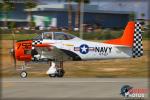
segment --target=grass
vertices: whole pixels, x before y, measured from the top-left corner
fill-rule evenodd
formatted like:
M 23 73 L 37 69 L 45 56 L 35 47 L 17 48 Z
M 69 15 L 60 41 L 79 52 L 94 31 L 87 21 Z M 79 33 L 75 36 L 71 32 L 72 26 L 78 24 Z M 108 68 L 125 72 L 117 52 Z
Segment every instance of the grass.
M 12 34 L 0 34 L 0 41 L 2 42 L 2 40 L 9 40 L 7 41 L 15 39 L 16 40 L 26 40 L 31 39 L 39 34 L 15 34 L 15 38 L 14 39 Z M 2 47 L 2 43 L 0 45 L 0 49 L 4 48 Z M 11 43 L 12 45 L 12 42 Z M 8 45 L 8 44 L 7 43 L 7 45 Z
M 15 34 L 15 40 L 21 40 L 32 39 L 34 37 L 38 35 L 36 34 Z M 11 34 L 0 34 L 1 39 L 0 37 L 0 39 L 3 40 L 13 40 L 13 35 Z
M 104 40 L 116 38 L 121 36 L 123 32 L 123 30 L 113 30 L 103 29 L 97 32 L 84 32 L 83 37 L 84 39 L 89 40 Z M 15 40 L 20 40 L 31 39 L 36 36 L 40 33 L 43 33 L 41 32 L 35 32 L 37 31 L 30 32 L 26 31 L 28 32 L 24 31 L 26 32 L 20 33 L 15 34 Z M 12 34 L 4 34 L 0 33 L 0 38 L 1 36 L 0 40 L 11 40 L 13 39 Z M 150 32 L 149 30 L 145 30 L 143 34 L 142 32 L 143 36 L 143 38 L 147 40 L 149 40 L 150 38 L 149 32 Z M 79 37 L 79 32 L 67 32 L 74 35 L 75 35 Z M 30 34 L 25 34 L 27 33 L 32 33 Z

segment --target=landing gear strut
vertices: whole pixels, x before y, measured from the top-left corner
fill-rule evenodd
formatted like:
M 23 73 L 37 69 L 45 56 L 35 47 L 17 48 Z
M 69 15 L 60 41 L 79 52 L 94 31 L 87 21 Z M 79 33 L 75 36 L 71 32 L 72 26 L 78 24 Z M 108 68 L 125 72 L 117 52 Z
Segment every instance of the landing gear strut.
M 64 73 L 63 66 L 63 61 L 57 61 L 59 62 L 53 61 L 50 62 L 50 67 L 46 73 L 51 77 L 63 77 L 65 72 Z
M 27 76 L 27 72 L 25 71 L 26 69 L 27 63 L 25 62 L 26 63 L 22 66 L 21 70 L 22 70 L 20 74 L 21 79 L 22 78 L 26 78 Z

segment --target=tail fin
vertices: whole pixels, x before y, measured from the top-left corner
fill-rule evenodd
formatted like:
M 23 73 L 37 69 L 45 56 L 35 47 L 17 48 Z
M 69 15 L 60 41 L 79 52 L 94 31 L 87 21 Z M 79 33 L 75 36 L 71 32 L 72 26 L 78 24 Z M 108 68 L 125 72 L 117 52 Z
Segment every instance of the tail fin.
M 129 22 L 128 23 L 121 38 L 114 39 L 105 41 L 104 43 L 112 44 L 119 45 L 124 45 L 130 47 L 134 46 L 133 45 L 134 33 L 135 26 L 135 22 L 131 21 Z
M 140 22 L 135 22 L 132 21 L 128 22 L 128 23 L 121 38 L 114 39 L 105 41 L 104 43 L 119 45 L 123 45 L 125 46 L 132 47 L 133 57 L 139 57 L 143 55 L 143 49 L 142 40 L 142 36 L 141 32 L 142 34 L 141 26 Z

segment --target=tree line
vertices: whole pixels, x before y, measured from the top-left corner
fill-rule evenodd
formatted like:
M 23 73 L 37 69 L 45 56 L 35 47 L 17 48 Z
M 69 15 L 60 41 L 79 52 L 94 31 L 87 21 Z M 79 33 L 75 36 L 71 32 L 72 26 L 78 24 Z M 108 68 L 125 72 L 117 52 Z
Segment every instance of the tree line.
M 68 30 L 71 31 L 72 31 L 72 27 L 73 29 L 72 24 L 72 3 L 75 2 L 77 3 L 77 8 L 75 18 L 75 27 L 78 28 L 79 28 L 80 22 L 80 13 L 81 3 L 88 3 L 91 1 L 89 0 L 66 0 L 67 4 L 68 16 Z M 7 27 L 8 25 L 8 13 L 16 8 L 15 2 L 13 2 L 10 0 L 2 0 L 2 2 L 0 2 L 0 11 L 3 15 L 4 21 L 4 27 Z M 33 26 L 32 15 L 32 11 L 31 9 L 36 7 L 38 5 L 37 2 L 36 2 L 33 0 L 25 0 L 24 5 L 25 3 L 25 9 L 28 9 L 28 13 L 29 21 L 28 26 L 31 27 Z

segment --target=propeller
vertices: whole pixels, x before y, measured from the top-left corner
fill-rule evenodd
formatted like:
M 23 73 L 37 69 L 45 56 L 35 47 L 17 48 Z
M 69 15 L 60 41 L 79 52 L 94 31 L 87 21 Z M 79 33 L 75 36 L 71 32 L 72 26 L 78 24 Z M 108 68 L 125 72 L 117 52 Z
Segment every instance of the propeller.
M 15 50 L 15 35 L 13 30 L 12 32 L 13 41 L 12 45 L 13 47 L 10 52 L 11 52 L 13 60 L 13 65 L 16 71 L 16 63 Z

